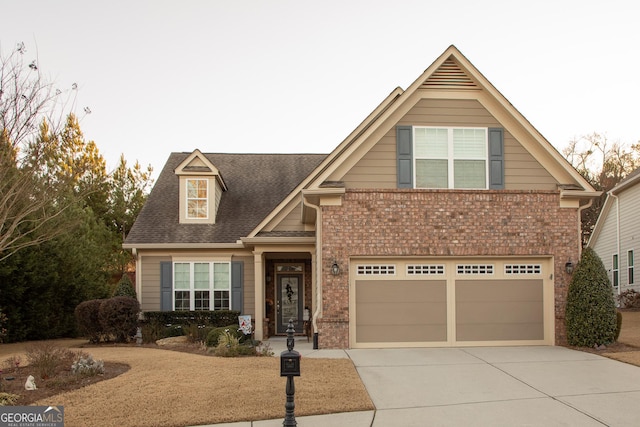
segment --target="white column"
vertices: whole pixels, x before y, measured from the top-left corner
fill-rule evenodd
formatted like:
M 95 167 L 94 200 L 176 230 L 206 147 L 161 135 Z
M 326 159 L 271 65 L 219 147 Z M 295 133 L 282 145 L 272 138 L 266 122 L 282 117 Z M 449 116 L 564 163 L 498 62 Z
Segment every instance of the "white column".
M 255 310 L 254 335 L 256 340 L 263 340 L 264 336 L 264 328 L 263 328 L 265 312 L 265 292 L 263 278 L 264 280 L 263 253 L 259 251 L 254 251 L 254 278 L 255 288 L 254 292 L 255 298 Z

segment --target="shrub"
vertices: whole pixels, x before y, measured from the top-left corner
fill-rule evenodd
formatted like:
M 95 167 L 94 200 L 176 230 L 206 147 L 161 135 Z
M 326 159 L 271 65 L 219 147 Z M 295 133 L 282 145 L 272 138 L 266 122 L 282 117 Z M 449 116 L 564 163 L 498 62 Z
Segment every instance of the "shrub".
M 220 338 L 225 332 L 234 337 L 239 338 L 237 326 L 231 326 L 219 327 L 211 329 L 207 335 L 205 343 L 207 347 L 215 347 L 218 345 Z
M 104 300 L 100 299 L 96 299 L 94 300 L 84 301 L 75 308 L 75 314 L 78 330 L 81 335 L 89 339 L 90 343 L 99 343 L 105 333 L 99 319 L 99 310 L 101 305 Z
M 101 305 L 99 311 L 99 319 L 103 329 L 107 334 L 111 334 L 114 338 L 116 342 L 125 342 L 131 337 L 135 335 L 138 322 L 138 316 L 140 312 L 139 302 L 135 299 L 130 297 L 118 296 L 120 297 L 114 297 L 104 301 Z
M 571 280 L 567 297 L 566 318 L 567 337 L 569 345 L 580 346 L 592 346 L 612 343 L 615 339 L 616 323 L 616 310 L 611 287 L 606 271 L 599 257 L 591 248 L 585 248 Z
M 88 376 L 93 376 L 101 374 L 104 374 L 104 362 L 101 360 L 94 360 L 91 355 L 85 356 L 84 355 L 80 357 L 72 364 L 71 369 L 72 372 L 77 375 Z
M 132 282 L 131 281 L 129 275 L 125 273 L 120 280 L 114 292 L 113 296 L 126 296 L 134 298 L 137 298 L 136 292 Z
M 640 308 L 640 293 L 631 288 L 620 293 L 617 297 L 621 308 Z
M 77 356 L 77 354 L 66 348 L 59 347 L 47 342 L 41 342 L 30 346 L 26 348 L 26 356 L 30 366 L 35 369 L 38 375 L 41 379 L 45 379 L 55 377 L 56 373 L 67 368 Z
M 221 357 L 254 356 L 256 355 L 256 350 L 254 346 L 241 344 L 238 336 L 238 332 L 231 329 L 225 328 L 219 336 L 218 344 L 214 350 L 214 355 Z
M 232 324 L 238 324 L 239 311 L 231 310 L 216 310 L 214 311 L 154 311 L 144 312 L 145 320 L 151 322 L 155 321 L 163 325 L 187 325 L 192 324 L 216 327 L 223 327 Z

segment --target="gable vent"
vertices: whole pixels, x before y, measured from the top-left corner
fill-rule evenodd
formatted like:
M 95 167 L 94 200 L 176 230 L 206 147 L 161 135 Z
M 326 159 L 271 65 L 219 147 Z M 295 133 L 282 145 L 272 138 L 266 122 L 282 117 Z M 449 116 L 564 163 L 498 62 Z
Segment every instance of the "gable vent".
M 478 89 L 477 85 L 460 67 L 453 59 L 449 58 L 423 83 L 422 88 L 435 88 Z

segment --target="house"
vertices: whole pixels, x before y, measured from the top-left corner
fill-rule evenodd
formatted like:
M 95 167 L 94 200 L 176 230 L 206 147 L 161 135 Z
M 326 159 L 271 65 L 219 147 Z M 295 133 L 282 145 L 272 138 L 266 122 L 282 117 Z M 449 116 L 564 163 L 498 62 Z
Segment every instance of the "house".
M 284 333 L 291 318 L 300 332 L 306 311 L 312 324 L 315 348 L 350 348 L 416 346 L 551 345 L 565 342 L 564 309 L 570 275 L 564 266 L 580 258 L 580 211 L 598 194 L 543 137 L 454 46 L 449 47 L 405 91 L 397 87 L 329 155 L 293 154 L 229 154 L 200 152 L 171 154 L 124 245 L 136 255 L 137 292 L 143 310 L 204 310 L 235 308 L 254 318 L 256 339 Z
M 635 250 L 640 238 L 640 169 L 636 169 L 607 193 L 607 197 L 601 211 L 588 244 L 600 257 L 609 274 L 614 293 L 618 295 L 624 291 L 632 289 L 640 292 L 640 284 L 634 269 Z

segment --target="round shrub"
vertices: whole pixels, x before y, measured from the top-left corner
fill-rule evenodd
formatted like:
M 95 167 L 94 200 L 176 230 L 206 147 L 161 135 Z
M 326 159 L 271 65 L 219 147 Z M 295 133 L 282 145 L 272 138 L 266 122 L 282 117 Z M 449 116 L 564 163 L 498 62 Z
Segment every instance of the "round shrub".
M 140 312 L 140 306 L 138 301 L 134 298 L 123 296 L 117 296 L 104 301 L 101 305 L 99 311 L 99 319 L 105 333 L 112 335 L 116 342 L 125 342 L 131 337 L 135 335 L 138 322 L 138 316 Z
M 612 290 L 608 276 L 602 262 L 596 253 L 590 248 L 585 248 L 580 261 L 575 270 L 569 286 L 566 310 L 566 319 L 567 337 L 569 345 L 590 347 L 598 345 L 606 345 L 614 342 L 616 331 L 616 309 Z
M 138 297 L 137 296 L 133 284 L 130 279 L 128 274 L 125 273 L 120 280 L 114 292 L 113 296 L 126 296 L 134 298 Z
M 238 332 L 238 325 L 230 325 L 232 326 L 219 327 L 211 329 L 207 335 L 206 340 L 206 347 L 216 347 L 218 344 L 220 336 L 223 335 L 226 330 L 228 330 L 230 336 L 236 338 L 240 338 L 241 333 Z
M 82 302 L 76 307 L 74 312 L 77 324 L 78 330 L 81 336 L 88 338 L 91 343 L 99 343 L 104 334 L 103 328 L 99 318 L 99 310 L 104 300 L 100 299 L 95 299 Z

